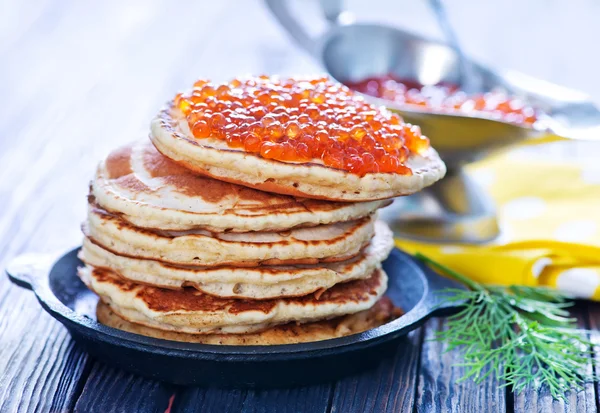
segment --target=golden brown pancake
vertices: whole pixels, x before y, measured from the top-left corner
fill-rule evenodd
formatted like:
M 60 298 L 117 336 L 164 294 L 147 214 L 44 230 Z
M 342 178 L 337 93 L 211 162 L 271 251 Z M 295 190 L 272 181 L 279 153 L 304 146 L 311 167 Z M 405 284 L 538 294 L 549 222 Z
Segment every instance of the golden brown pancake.
M 350 315 L 323 321 L 304 324 L 290 323 L 270 328 L 261 332 L 248 334 L 210 334 L 202 335 L 181 333 L 156 329 L 139 324 L 132 323 L 120 317 L 105 303 L 99 301 L 97 308 L 97 317 L 98 321 L 108 326 L 136 334 L 167 340 L 195 343 L 223 345 L 276 345 L 300 343 L 318 341 L 341 337 L 359 333 L 380 326 L 400 316 L 401 312 L 391 301 L 388 297 L 382 297 L 374 306 L 367 310 Z
M 79 256 L 85 263 L 97 268 L 106 268 L 131 281 L 147 285 L 176 289 L 189 286 L 211 295 L 228 298 L 265 299 L 307 295 L 316 291 L 327 289 L 338 283 L 368 277 L 388 255 L 393 247 L 393 238 L 391 230 L 382 222 L 376 222 L 376 233 L 367 247 L 356 257 L 349 260 L 333 263 L 322 263 L 310 265 L 237 267 L 228 266 L 220 267 L 176 266 L 153 260 L 131 258 L 113 253 L 85 238 Z
M 172 230 L 185 230 L 203 228 L 216 232 L 280 231 L 303 226 L 312 226 L 359 219 L 372 213 L 391 201 L 358 202 L 354 203 L 330 202 L 274 194 L 260 191 L 203 176 L 181 166 L 160 154 L 147 139 L 121 147 L 111 153 L 99 166 L 91 187 L 91 195 L 102 208 L 117 214 L 134 225 L 142 228 Z
M 208 295 L 191 288 L 180 290 L 172 290 L 141 285 L 125 280 L 108 270 L 86 266 L 79 269 L 79 276 L 88 287 L 99 295 L 120 317 L 132 322 L 163 330 L 197 334 L 243 334 L 262 331 L 272 326 L 291 322 L 304 323 L 333 318 L 366 310 L 372 307 L 384 293 L 387 287 L 387 276 L 383 270 L 376 270 L 369 278 L 338 284 L 328 290 L 301 297 L 265 300 L 240 300 L 220 298 Z
M 103 248 L 118 254 L 131 257 L 156 260 L 177 265 L 219 266 L 224 265 L 253 266 L 261 264 L 269 265 L 308 264 L 341 261 L 356 256 L 367 245 L 374 234 L 375 216 L 364 217 L 358 220 L 304 228 L 296 228 L 289 231 L 276 232 L 212 233 L 205 230 L 175 231 L 153 231 L 136 227 L 91 203 L 88 212 L 88 218 L 83 227 L 84 235 Z

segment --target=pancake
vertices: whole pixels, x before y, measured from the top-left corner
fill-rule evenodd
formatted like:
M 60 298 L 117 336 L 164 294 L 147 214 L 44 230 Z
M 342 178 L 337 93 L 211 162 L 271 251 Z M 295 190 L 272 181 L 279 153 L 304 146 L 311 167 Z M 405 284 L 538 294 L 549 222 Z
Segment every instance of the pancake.
M 319 160 L 314 160 L 308 163 L 292 163 L 263 158 L 259 155 L 230 147 L 221 140 L 209 137 L 199 140 L 193 137 L 183 113 L 169 103 L 152 122 L 150 138 L 156 147 L 162 154 L 183 166 L 198 173 L 224 181 L 235 183 L 264 191 L 303 197 L 339 201 L 371 201 L 412 194 L 434 183 L 445 175 L 446 167 L 435 150 L 430 148 L 419 154 L 411 152 L 405 164 L 413 171 L 409 176 L 393 173 L 371 173 L 361 176 L 342 170 L 326 166 Z
M 311 265 L 281 266 L 261 266 L 249 268 L 231 267 L 187 267 L 170 265 L 157 261 L 131 258 L 114 254 L 93 243 L 88 238 L 84 239 L 80 257 L 85 263 L 94 267 L 109 269 L 125 279 L 142 284 L 166 288 L 179 289 L 185 287 L 193 287 L 207 294 L 227 298 L 263 299 L 300 296 L 327 289 L 338 283 L 368 277 L 389 254 L 393 246 L 393 234 L 384 222 L 376 222 L 376 232 L 370 243 L 359 256 L 349 260 L 335 263 L 326 263 Z
M 88 219 L 83 225 L 83 233 L 95 243 L 112 252 L 131 257 L 157 260 L 174 264 L 209 266 L 224 265 L 255 266 L 261 264 L 272 265 L 295 264 L 299 263 L 310 264 L 322 261 L 340 261 L 356 256 L 369 242 L 374 233 L 375 216 L 369 216 L 359 220 L 305 228 L 298 228 L 283 232 L 213 233 L 203 230 L 197 230 L 181 232 L 171 231 L 153 231 L 137 228 L 116 216 L 108 213 L 100 208 L 91 204 L 88 211 Z
M 341 337 L 359 333 L 382 325 L 398 317 L 402 311 L 395 307 L 388 297 L 382 297 L 374 306 L 367 310 L 358 313 L 329 320 L 304 324 L 289 323 L 284 325 L 274 327 L 261 332 L 248 334 L 189 334 L 160 330 L 126 321 L 111 310 L 110 306 L 100 301 L 97 307 L 97 318 L 99 322 L 108 326 L 136 334 L 160 339 L 184 342 L 219 345 L 279 345 L 318 341 Z
M 356 203 L 329 202 L 267 193 L 198 175 L 161 155 L 148 140 L 124 146 L 112 152 L 99 166 L 95 177 L 91 184 L 91 195 L 102 208 L 117 214 L 137 227 L 170 230 L 185 230 L 203 228 L 216 232 L 279 231 L 301 226 L 312 226 L 359 219 L 390 203 L 390 201 L 380 201 Z
M 79 269 L 79 275 L 83 282 L 92 290 L 122 318 L 135 323 L 162 330 L 173 331 L 194 334 L 244 334 L 262 331 L 270 327 L 291 322 L 304 323 L 333 318 L 366 310 L 372 307 L 384 293 L 387 287 L 387 276 L 382 269 L 375 270 L 369 278 L 338 284 L 322 293 L 308 295 L 303 297 L 267 300 L 238 300 L 218 298 L 200 292 L 194 289 L 172 290 L 141 285 L 123 279 L 108 270 L 86 266 Z

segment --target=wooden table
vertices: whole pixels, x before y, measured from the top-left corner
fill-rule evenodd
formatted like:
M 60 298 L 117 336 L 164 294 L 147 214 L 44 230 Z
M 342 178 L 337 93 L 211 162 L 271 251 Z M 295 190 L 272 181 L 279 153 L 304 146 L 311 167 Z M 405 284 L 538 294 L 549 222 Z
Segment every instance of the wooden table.
M 258 1 L 184 1 L 152 0 L 118 1 L 32 0 L 24 3 L 14 0 L 0 3 L 0 200 L 0 266 L 19 253 L 30 251 L 61 251 L 80 243 L 79 224 L 84 217 L 86 188 L 97 161 L 116 145 L 147 136 L 149 120 L 163 102 L 200 75 L 220 79 L 244 73 L 301 73 L 319 70 L 309 58 L 296 50 Z M 552 401 L 547 391 L 528 390 L 517 397 L 492 378 L 480 385 L 457 381 L 462 373 L 457 352 L 444 353 L 444 345 L 428 341 L 445 323 L 434 319 L 399 344 L 395 359 L 383 361 L 371 371 L 333 383 L 284 390 L 258 391 L 185 388 L 144 379 L 109 367 L 89 357 L 74 344 L 64 328 L 42 310 L 31 293 L 12 286 L 5 277 L 0 277 L 0 411 L 163 412 L 171 405 L 171 412 L 268 412 L 272 411 L 305 412 L 498 411 L 597 411 L 600 390 L 593 383 L 567 397 L 570 402 Z M 482 29 L 491 25 L 498 29 L 520 21 L 511 11 L 521 3 L 516 0 L 502 2 L 502 10 L 459 0 L 450 12 L 453 19 L 477 15 L 491 19 L 487 26 L 475 19 L 473 25 L 460 25 L 459 33 L 472 53 L 492 63 L 510 61 L 513 67 L 579 88 L 586 88 L 600 97 L 594 65 L 564 65 L 565 60 L 588 56 L 575 47 L 557 61 L 557 54 L 540 55 L 539 48 L 516 42 L 512 30 L 502 37 Z M 595 22 L 599 5 L 591 0 L 573 3 L 591 8 L 577 16 L 572 7 L 563 13 L 558 6 L 541 0 L 528 3 L 526 13 L 539 12 L 543 18 L 526 20 L 532 41 L 550 39 L 553 47 L 569 44 L 552 27 L 552 23 L 566 23 L 574 39 L 584 34 L 597 38 L 600 30 Z M 373 17 L 377 9 L 381 18 L 437 35 L 435 24 L 421 3 L 402 1 L 354 5 Z M 600 305 L 581 302 L 575 310 L 583 327 L 599 328 Z M 303 3 L 304 13 L 314 15 L 314 5 Z

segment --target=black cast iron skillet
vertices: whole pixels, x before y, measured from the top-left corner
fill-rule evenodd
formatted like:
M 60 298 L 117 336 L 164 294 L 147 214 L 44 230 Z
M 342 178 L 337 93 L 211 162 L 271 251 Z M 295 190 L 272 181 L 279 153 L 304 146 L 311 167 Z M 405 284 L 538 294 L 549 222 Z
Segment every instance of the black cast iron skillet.
M 405 253 L 395 249 L 383 265 L 389 277 L 389 288 L 387 294 L 397 306 L 403 309 L 404 315 L 393 321 L 372 330 L 346 337 L 310 343 L 272 346 L 223 346 L 176 342 L 147 337 L 104 326 L 96 321 L 95 312 L 97 297 L 77 278 L 76 269 L 82 264 L 75 249 L 55 260 L 52 256 L 29 254 L 16 258 L 7 268 L 8 277 L 17 285 L 33 290 L 44 309 L 67 327 L 74 340 L 93 356 L 106 363 L 143 376 L 176 384 L 207 385 L 226 387 L 279 387 L 333 380 L 376 364 L 381 358 L 406 348 L 407 342 L 402 343 L 402 337 L 422 324 L 431 316 L 444 315 L 456 308 L 445 305 L 439 291 L 448 287 L 461 287 L 457 283 L 438 275 Z

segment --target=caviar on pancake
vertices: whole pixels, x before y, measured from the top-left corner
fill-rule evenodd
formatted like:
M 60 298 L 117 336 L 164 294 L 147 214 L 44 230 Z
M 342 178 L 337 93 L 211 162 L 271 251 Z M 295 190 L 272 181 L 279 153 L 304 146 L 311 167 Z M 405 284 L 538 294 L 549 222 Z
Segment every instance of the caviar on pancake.
M 239 148 L 267 159 L 293 163 L 320 163 L 332 168 L 343 170 L 361 176 L 371 173 L 392 173 L 406 175 L 413 174 L 406 162 L 411 153 L 421 154 L 429 149 L 429 141 L 421 132 L 419 127 L 406 123 L 396 114 L 366 102 L 347 87 L 325 77 L 304 79 L 294 78 L 281 79 L 275 77 L 262 76 L 243 79 L 235 79 L 228 83 L 216 85 L 204 80 L 197 81 L 189 93 L 176 95 L 174 103 L 185 116 L 193 136 L 197 139 L 215 138 L 223 141 L 233 148 Z
M 414 81 L 402 79 L 390 75 L 370 77 L 357 82 L 345 82 L 349 88 L 362 93 L 394 102 L 399 105 L 418 106 L 422 108 L 450 112 L 458 112 L 468 115 L 484 116 L 526 126 L 532 126 L 538 119 L 538 112 L 519 98 L 509 96 L 501 91 L 492 91 L 484 94 L 468 95 L 460 90 L 458 86 L 444 83 L 433 86 L 424 86 Z

